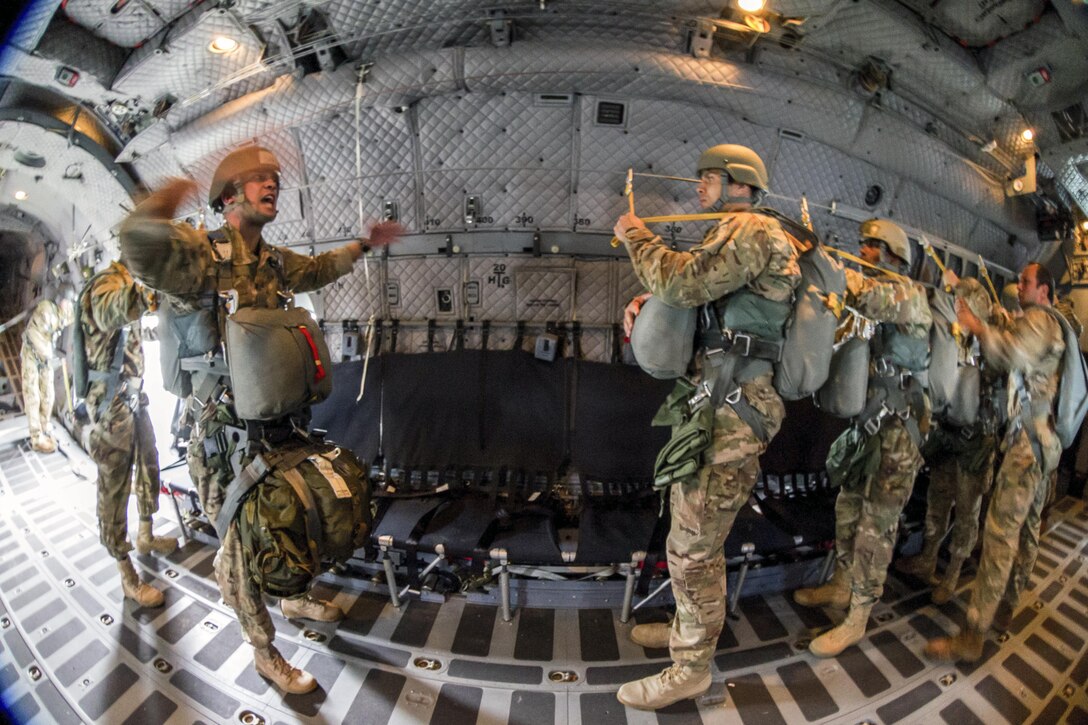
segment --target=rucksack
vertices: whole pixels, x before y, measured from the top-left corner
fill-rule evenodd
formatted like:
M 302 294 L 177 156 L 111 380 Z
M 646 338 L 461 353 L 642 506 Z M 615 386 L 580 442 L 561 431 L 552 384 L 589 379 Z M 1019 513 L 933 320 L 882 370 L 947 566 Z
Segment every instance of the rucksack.
M 231 314 L 226 321 L 225 340 L 235 406 L 238 417 L 245 420 L 273 420 L 324 400 L 331 394 L 332 384 L 330 355 L 322 332 L 307 310 L 300 308 L 287 309 L 246 307 Z
M 231 520 L 236 520 L 246 573 L 262 592 L 277 597 L 290 597 L 303 593 L 328 564 L 344 562 L 366 543 L 371 528 L 370 485 L 364 466 L 350 450 L 323 443 L 306 443 L 296 448 L 262 455 L 260 462 L 272 460 L 260 478 L 244 495 L 239 506 L 224 504 L 216 527 L 225 534 Z
M 1088 410 L 1088 372 L 1076 333 L 1061 313 L 1052 307 L 1043 307 L 1061 326 L 1065 343 L 1065 348 L 1059 368 L 1060 378 L 1057 396 L 1054 402 L 1055 429 L 1063 448 L 1067 448 L 1072 444 Z

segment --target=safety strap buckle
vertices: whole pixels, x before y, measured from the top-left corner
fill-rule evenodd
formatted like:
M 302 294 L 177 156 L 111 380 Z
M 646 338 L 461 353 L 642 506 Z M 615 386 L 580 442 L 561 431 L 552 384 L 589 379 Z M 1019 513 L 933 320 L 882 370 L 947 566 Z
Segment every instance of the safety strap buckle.
M 724 397 L 725 402 L 731 405 L 736 405 L 740 401 L 742 392 L 740 385 Z
M 899 385 L 900 389 L 905 390 L 909 387 L 913 376 L 912 372 L 908 371 L 902 371 L 899 375 Z
M 882 402 L 880 410 L 866 421 L 863 426 L 865 430 L 869 435 L 873 436 L 877 434 L 881 428 L 883 419 L 890 414 L 895 413 Z
M 874 366 L 876 373 L 881 376 L 889 376 L 894 374 L 894 366 L 884 356 L 876 359 Z
M 687 403 L 689 408 L 693 412 L 699 408 L 703 402 L 710 399 L 711 395 L 711 388 L 708 382 L 704 380 L 697 387 L 695 395 L 688 399 Z
M 750 335 L 742 333 L 733 333 L 731 337 L 732 347 L 731 352 L 740 356 L 749 357 L 751 350 L 752 338 Z M 744 345 L 742 350 L 739 346 L 742 341 Z

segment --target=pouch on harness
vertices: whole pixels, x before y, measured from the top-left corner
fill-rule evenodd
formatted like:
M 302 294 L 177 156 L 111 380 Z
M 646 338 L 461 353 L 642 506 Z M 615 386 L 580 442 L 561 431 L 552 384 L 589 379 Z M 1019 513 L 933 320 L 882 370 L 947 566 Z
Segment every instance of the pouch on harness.
M 239 474 L 230 485 L 215 525 L 221 539 L 226 537 L 231 521 L 236 521 L 247 574 L 263 592 L 276 597 L 291 597 L 305 592 L 327 564 L 345 561 L 366 542 L 371 524 L 370 485 L 362 464 L 350 450 L 327 444 L 305 443 L 298 447 L 261 454 Z
M 1072 444 L 1088 410 L 1088 373 L 1075 331 L 1059 311 L 1051 307 L 1043 307 L 1061 326 L 1065 347 L 1059 368 L 1060 378 L 1057 396 L 1054 405 L 1055 427 L 1059 439 L 1063 448 L 1067 448 Z
M 228 366 L 230 370 L 236 413 L 244 420 L 272 420 L 324 400 L 331 394 L 330 355 L 323 335 L 310 314 L 304 308 L 270 309 L 246 307 L 227 317 L 225 332 Z

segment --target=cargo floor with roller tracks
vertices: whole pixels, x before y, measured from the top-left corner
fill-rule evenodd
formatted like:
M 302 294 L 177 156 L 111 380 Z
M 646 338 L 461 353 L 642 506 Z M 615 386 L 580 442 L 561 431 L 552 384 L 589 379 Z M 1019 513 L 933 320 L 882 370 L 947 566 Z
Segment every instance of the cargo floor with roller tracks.
M 251 654 L 230 611 L 219 600 L 212 573 L 213 548 L 193 541 L 166 559 L 138 557 L 141 570 L 166 592 L 165 608 L 145 611 L 123 601 L 115 565 L 97 541 L 93 482 L 73 474 L 73 462 L 86 468 L 90 463 L 69 439 L 64 454 L 44 456 L 29 451 L 23 417 L 0 420 L 0 696 L 15 722 L 192 723 L 551 723 L 893 723 L 1088 722 L 1088 511 L 1082 502 L 1065 498 L 1043 542 L 1030 589 L 1005 643 L 991 633 L 982 663 L 971 667 L 929 664 L 921 655 L 926 638 L 952 631 L 964 618 L 963 595 L 942 607 L 930 605 L 928 588 L 892 572 L 882 601 L 873 611 L 866 639 L 837 658 L 818 661 L 804 650 L 810 636 L 838 615 L 796 607 L 786 595 L 770 594 L 746 597 L 721 638 L 714 662 L 716 686 L 726 702 L 688 701 L 652 714 L 623 708 L 614 697 L 620 683 L 660 670 L 668 652 L 642 649 L 627 640 L 631 624 L 665 617 L 664 610 L 639 611 L 629 624 L 620 623 L 618 609 L 515 609 L 512 622 L 504 623 L 497 607 L 473 603 L 456 594 L 443 602 L 411 600 L 393 609 L 382 587 L 367 581 L 324 575 L 316 588 L 347 611 L 344 622 L 302 628 L 274 613 L 280 649 L 292 662 L 314 673 L 321 687 L 311 695 L 282 697 L 253 671 Z M 170 507 L 164 503 L 157 532 L 177 535 Z

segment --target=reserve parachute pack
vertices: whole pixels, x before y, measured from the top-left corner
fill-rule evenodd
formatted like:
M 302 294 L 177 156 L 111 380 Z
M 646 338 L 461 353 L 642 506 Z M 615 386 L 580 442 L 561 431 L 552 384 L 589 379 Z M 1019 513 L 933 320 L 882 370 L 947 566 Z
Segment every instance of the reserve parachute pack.
M 324 400 L 331 394 L 332 384 L 330 354 L 322 332 L 308 311 L 299 307 L 287 309 L 246 307 L 231 314 L 226 320 L 225 333 L 228 366 L 231 376 L 235 408 L 239 418 L 247 420 L 273 420 Z
M 295 448 L 262 453 L 238 475 L 228 488 L 222 509 L 215 523 L 221 540 L 226 537 L 231 523 L 236 521 L 247 574 L 263 593 L 277 597 L 290 597 L 304 593 L 328 564 L 344 562 L 366 543 L 371 527 L 370 486 L 363 464 L 350 450 L 325 443 L 309 442 Z
M 1061 313 L 1052 307 L 1043 307 L 1061 326 L 1065 347 L 1059 368 L 1060 378 L 1057 396 L 1054 402 L 1055 428 L 1063 448 L 1067 448 L 1072 444 L 1088 410 L 1088 372 L 1076 333 Z
M 791 305 L 773 302 L 743 291 L 730 295 L 720 311 L 722 324 L 734 334 L 732 350 L 744 355 L 761 346 L 761 338 L 771 345 L 781 346 L 775 361 L 775 388 L 784 399 L 795 400 L 815 393 L 828 377 L 831 361 L 831 351 L 841 303 L 845 292 L 845 273 L 842 265 L 828 254 L 812 231 L 773 209 L 761 207 L 753 211 L 776 218 L 793 247 L 799 250 L 802 279 Z M 652 297 L 640 308 L 631 335 L 631 348 L 636 360 L 645 372 L 660 380 L 685 376 L 694 344 L 698 308 L 674 308 Z M 777 329 L 766 329 L 769 323 Z
M 957 334 L 958 328 L 953 295 L 939 288 L 930 291 L 929 302 L 933 317 L 933 324 L 930 331 L 930 356 L 927 374 L 929 394 L 933 415 L 956 426 L 971 426 L 978 420 L 981 379 L 978 365 L 961 364 L 962 346 Z

